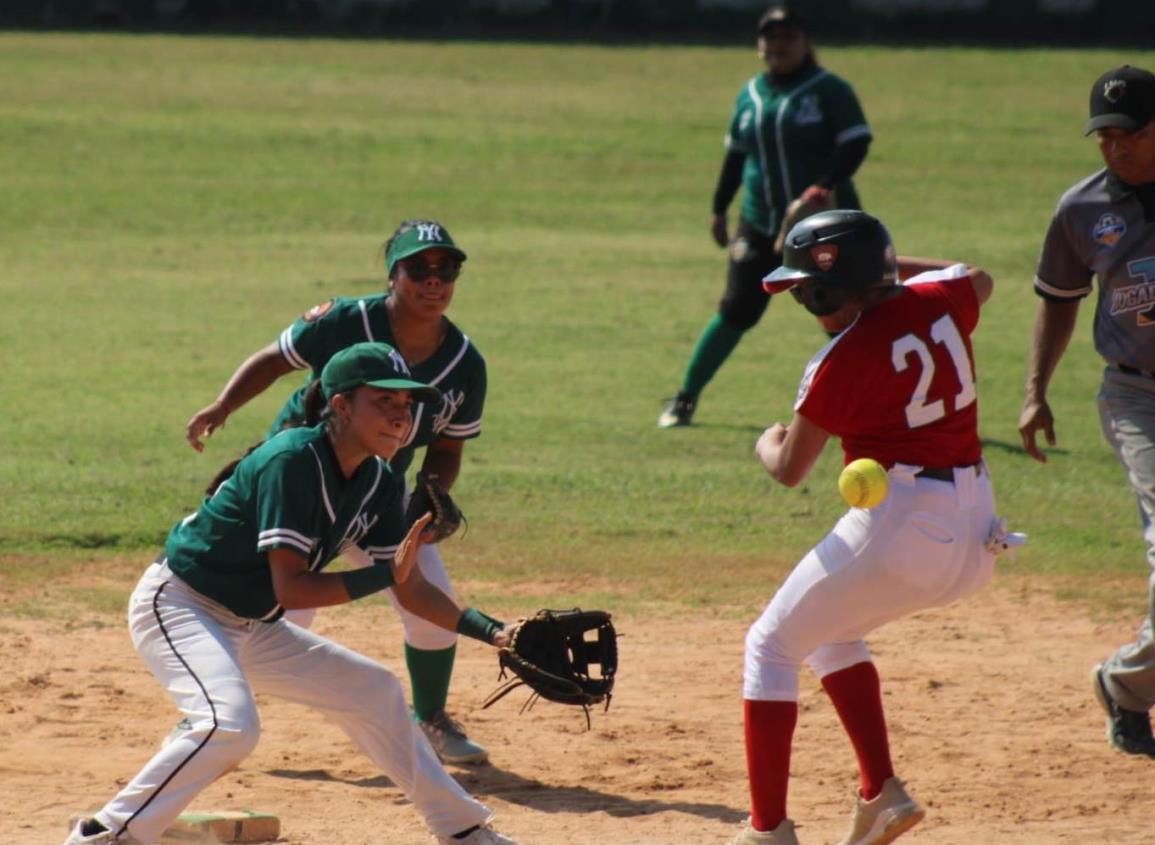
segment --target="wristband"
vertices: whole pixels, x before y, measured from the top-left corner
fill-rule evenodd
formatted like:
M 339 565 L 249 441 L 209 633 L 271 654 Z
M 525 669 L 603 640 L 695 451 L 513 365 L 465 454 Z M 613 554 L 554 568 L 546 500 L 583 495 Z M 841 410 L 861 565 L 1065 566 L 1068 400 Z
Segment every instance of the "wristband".
M 481 641 L 488 644 L 492 644 L 494 636 L 505 627 L 505 624 L 493 618 L 474 608 L 466 608 L 462 613 L 456 625 L 456 631 L 461 634 Z
M 392 586 L 394 582 L 392 567 L 386 564 L 376 563 L 369 567 L 351 570 L 339 573 L 341 577 L 350 600 L 355 600 Z

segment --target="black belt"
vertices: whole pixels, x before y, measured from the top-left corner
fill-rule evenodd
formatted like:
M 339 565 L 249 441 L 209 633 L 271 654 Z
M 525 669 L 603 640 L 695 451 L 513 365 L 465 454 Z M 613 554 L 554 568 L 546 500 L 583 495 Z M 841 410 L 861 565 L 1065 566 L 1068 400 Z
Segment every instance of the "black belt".
M 1155 379 L 1155 371 L 1146 370 L 1137 368 L 1122 364 L 1115 364 L 1116 368 L 1122 373 L 1135 376 L 1139 376 L 1151 379 Z
M 963 469 L 976 468 L 976 476 L 981 470 L 981 462 L 976 464 L 965 465 L 958 467 L 925 467 L 915 473 L 915 477 L 928 478 L 943 481 L 953 482 L 955 469 Z

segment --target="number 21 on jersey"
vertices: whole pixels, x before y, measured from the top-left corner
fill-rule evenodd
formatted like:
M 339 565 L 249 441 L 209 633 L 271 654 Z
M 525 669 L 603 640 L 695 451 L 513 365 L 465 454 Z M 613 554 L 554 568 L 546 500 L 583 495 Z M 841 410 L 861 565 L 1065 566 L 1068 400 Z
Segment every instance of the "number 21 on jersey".
M 892 363 L 897 374 L 905 372 L 916 359 L 921 369 L 917 383 L 904 409 L 909 429 L 925 426 L 945 417 L 948 412 L 945 398 L 930 399 L 929 393 L 935 374 L 935 361 L 930 347 L 923 339 L 910 332 L 892 343 Z M 976 398 L 973 369 L 965 344 L 954 322 L 948 313 L 932 324 L 930 334 L 933 343 L 946 348 L 956 372 L 961 389 L 951 400 L 953 413 L 973 403 Z

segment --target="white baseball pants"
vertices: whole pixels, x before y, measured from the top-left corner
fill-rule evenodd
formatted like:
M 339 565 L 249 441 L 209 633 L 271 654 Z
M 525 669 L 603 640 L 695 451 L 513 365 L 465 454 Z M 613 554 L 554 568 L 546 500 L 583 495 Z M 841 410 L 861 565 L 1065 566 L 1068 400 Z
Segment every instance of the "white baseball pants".
M 241 618 L 192 589 L 162 564 L 151 565 L 130 597 L 129 620 L 133 642 L 144 661 L 194 727 L 160 750 L 119 794 L 96 815 L 97 819 L 116 834 L 127 832 L 141 842 L 155 842 L 198 793 L 243 760 L 257 744 L 261 728 L 253 693 L 265 693 L 313 707 L 335 722 L 406 794 L 436 836 L 448 836 L 489 820 L 490 810 L 470 796 L 445 771 L 421 730 L 412 722 L 400 682 L 386 668 L 357 653 L 284 620 L 268 623 Z
M 922 609 L 946 605 L 980 588 L 992 578 L 995 555 L 984 548 L 996 519 L 993 493 L 987 470 L 955 469 L 953 483 L 914 476 L 919 467 L 898 465 L 889 472 L 889 494 L 882 504 L 871 510 L 853 508 L 842 517 L 834 528 L 798 563 L 748 633 L 745 647 L 744 699 L 795 702 L 798 697 L 798 674 L 803 661 L 820 677 L 871 659 L 863 636 L 886 623 Z

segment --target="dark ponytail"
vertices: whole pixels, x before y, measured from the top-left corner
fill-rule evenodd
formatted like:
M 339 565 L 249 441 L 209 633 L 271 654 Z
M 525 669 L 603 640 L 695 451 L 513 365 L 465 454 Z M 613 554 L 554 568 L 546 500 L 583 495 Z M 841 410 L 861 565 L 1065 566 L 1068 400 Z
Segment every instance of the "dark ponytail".
M 254 451 L 266 441 L 262 440 L 255 443 L 251 446 L 239 457 L 233 460 L 220 469 L 206 488 L 205 491 L 207 497 L 212 497 L 217 491 L 234 473 L 237 467 L 242 460 Z
M 328 405 L 321 387 L 320 379 L 315 379 L 308 385 L 302 398 L 303 412 L 303 422 L 298 424 L 294 423 L 286 424 L 286 428 L 301 425 L 308 427 L 313 427 L 328 418 Z
M 299 427 L 312 427 L 327 419 L 329 409 L 322 390 L 320 379 L 315 379 L 308 385 L 302 398 L 303 420 L 287 420 L 282 426 L 281 431 Z M 262 440 L 253 444 L 239 457 L 233 460 L 220 469 L 206 488 L 206 495 L 210 497 L 233 475 L 239 463 L 267 440 Z

